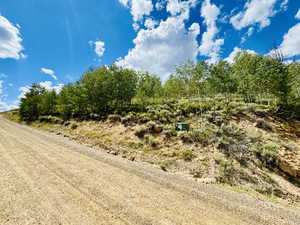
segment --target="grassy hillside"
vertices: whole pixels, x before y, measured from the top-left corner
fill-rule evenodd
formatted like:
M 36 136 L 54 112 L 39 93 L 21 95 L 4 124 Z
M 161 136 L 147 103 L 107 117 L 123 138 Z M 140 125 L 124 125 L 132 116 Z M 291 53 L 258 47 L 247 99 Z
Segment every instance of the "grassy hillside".
M 220 99 L 211 99 L 206 101 L 190 100 L 166 101 L 162 103 L 149 105 L 146 111 L 141 113 L 129 112 L 130 113 L 111 114 L 99 121 L 88 120 L 84 121 L 74 120 L 65 120 L 52 116 L 42 116 L 30 125 L 68 137 L 82 143 L 114 155 L 118 155 L 133 161 L 141 161 L 153 164 L 165 171 L 186 176 L 201 182 L 225 185 L 254 193 L 258 193 L 273 199 L 283 199 L 292 205 L 300 204 L 300 121 L 289 122 L 274 115 L 274 106 L 234 101 L 228 103 Z M 174 122 L 182 122 L 190 124 L 190 131 L 176 131 Z M 11 111 L 5 114 L 11 119 L 18 120 L 18 111 Z

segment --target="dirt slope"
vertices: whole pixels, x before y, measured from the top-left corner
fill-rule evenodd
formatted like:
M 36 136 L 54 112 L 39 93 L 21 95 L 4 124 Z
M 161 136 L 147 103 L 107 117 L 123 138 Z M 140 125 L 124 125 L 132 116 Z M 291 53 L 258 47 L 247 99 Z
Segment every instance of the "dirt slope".
M 198 224 L 226 224 L 230 225 L 255 224 L 300 224 L 300 211 L 269 203 L 265 203 L 245 194 L 236 193 L 209 185 L 201 184 L 170 175 L 140 163 L 132 162 L 108 155 L 71 142 L 64 138 L 55 136 L 14 123 L 0 117 L 0 224 L 22 225 L 33 224 L 71 224 L 85 225 L 104 224 L 157 225 Z

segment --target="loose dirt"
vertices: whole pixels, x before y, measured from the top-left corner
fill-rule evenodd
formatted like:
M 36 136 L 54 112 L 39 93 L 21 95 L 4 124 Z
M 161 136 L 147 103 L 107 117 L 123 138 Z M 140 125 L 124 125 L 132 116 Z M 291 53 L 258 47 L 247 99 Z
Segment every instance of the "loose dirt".
M 54 135 L 12 122 L 0 116 L 0 225 L 7 225 L 52 224 L 71 225 L 123 224 L 134 225 L 186 225 L 190 224 L 201 225 L 226 224 L 230 225 L 257 224 L 283 225 L 288 224 L 300 225 L 300 211 L 280 205 L 262 201 L 246 194 L 234 192 L 210 185 L 195 182 L 184 178 L 169 174 L 142 163 L 125 160 L 75 143 L 63 137 Z

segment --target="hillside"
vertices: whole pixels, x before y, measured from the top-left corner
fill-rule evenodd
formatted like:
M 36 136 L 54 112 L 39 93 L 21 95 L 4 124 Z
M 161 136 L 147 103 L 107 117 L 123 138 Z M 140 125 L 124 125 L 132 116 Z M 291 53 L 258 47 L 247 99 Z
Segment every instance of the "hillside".
M 233 63 L 222 61 L 212 64 L 204 60 L 196 62 L 188 62 L 177 66 L 176 70 L 163 82 L 159 77 L 150 73 L 121 67 L 115 64 L 88 69 L 78 81 L 64 85 L 60 91 L 48 89 L 38 84 L 32 84 L 21 99 L 19 111 L 11 112 L 9 117 L 71 138 L 77 141 L 133 161 L 147 162 L 167 172 L 179 174 L 201 182 L 219 184 L 266 196 L 271 200 L 284 199 L 291 205 L 299 205 L 300 169 L 300 145 L 299 141 L 300 125 L 300 66 L 298 62 L 285 63 L 279 52 L 273 56 L 254 55 L 241 50 L 236 56 Z M 176 123 L 181 126 L 189 127 L 189 130 L 179 130 L 174 127 Z
M 85 146 L 63 137 L 7 120 L 0 115 L 0 194 L 1 198 L 0 207 L 0 224 L 11 225 L 22 224 L 69 224 L 80 225 L 85 224 L 152 225 L 181 224 L 197 225 L 204 224 L 217 225 L 221 224 L 228 225 L 298 225 L 300 220 L 299 209 L 260 200 L 256 197 L 243 193 L 239 193 L 209 184 L 202 184 L 189 179 L 165 172 L 146 163 L 128 161 Z
M 269 200 L 282 202 L 294 206 L 300 206 L 300 121 L 289 122 L 275 115 L 273 106 L 235 101 L 228 104 L 221 99 L 212 99 L 207 101 L 191 100 L 167 101 L 163 103 L 150 105 L 145 112 L 139 113 L 132 112 L 120 114 L 112 114 L 101 120 L 65 120 L 52 116 L 41 116 L 38 121 L 32 122 L 32 126 L 44 129 L 69 138 L 86 145 L 129 160 L 146 162 L 165 171 L 194 179 L 200 182 L 224 185 L 238 191 L 245 191 Z M 175 131 L 175 122 L 184 122 L 190 125 L 190 131 Z M 17 112 L 11 112 L 6 115 L 15 120 L 18 116 Z

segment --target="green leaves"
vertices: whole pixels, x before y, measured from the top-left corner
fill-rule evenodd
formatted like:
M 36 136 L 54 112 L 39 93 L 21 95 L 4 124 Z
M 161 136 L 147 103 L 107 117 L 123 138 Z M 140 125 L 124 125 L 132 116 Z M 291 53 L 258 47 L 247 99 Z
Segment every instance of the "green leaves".
M 20 116 L 21 120 L 30 121 L 37 120 L 42 110 L 42 103 L 41 105 L 42 100 L 42 96 L 46 93 L 46 89 L 38 84 L 33 84 L 30 89 L 21 100 L 20 109 Z
M 64 118 L 98 119 L 111 113 L 127 112 L 126 108 L 132 109 L 132 102 L 136 103 L 135 107 L 138 111 L 146 109 L 148 105 L 154 102 L 160 102 L 164 99 L 180 99 L 184 98 L 202 100 L 218 96 L 225 100 L 228 105 L 230 98 L 234 96 L 247 102 L 255 102 L 259 100 L 260 104 L 265 99 L 277 102 L 281 115 L 300 118 L 300 64 L 295 62 L 288 65 L 277 59 L 267 56 L 253 55 L 246 52 L 241 52 L 236 56 L 234 64 L 230 64 L 225 61 L 221 61 L 216 64 L 209 64 L 205 61 L 194 62 L 190 61 L 178 66 L 173 74 L 162 84 L 159 78 L 146 72 L 139 72 L 129 69 L 122 68 L 115 65 L 89 69 L 77 82 L 64 86 L 60 93 L 49 91 L 37 84 L 33 84 L 29 91 L 21 101 L 20 111 L 21 119 L 31 121 L 36 119 L 41 115 L 58 115 Z

